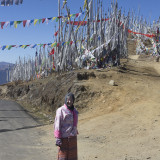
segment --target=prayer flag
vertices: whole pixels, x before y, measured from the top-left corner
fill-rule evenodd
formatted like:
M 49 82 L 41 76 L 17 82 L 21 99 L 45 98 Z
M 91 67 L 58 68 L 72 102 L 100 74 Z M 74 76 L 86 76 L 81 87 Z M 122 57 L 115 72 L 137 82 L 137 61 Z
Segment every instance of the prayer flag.
M 51 18 L 53 17 L 49 18 L 47 19 L 49 20 L 53 19 Z
M 40 46 L 41 48 L 43 44 L 39 44 Z
M 19 24 L 23 21 L 17 21 L 17 24 Z
M 77 18 L 79 15 L 79 13 L 77 13 L 76 16 Z
M 24 48 L 25 49 L 30 45 L 25 45 Z
M 34 45 L 32 45 L 34 44 L 30 45 L 30 48 L 33 48 Z
M 1 22 L 1 29 L 3 29 L 3 27 L 5 23 L 6 22 Z
M 14 27 L 17 28 L 17 21 L 14 21 Z
M 58 34 L 58 30 L 57 33 L 56 31 L 54 35 L 57 36 Z
M 47 17 L 46 19 L 46 23 L 47 25 L 49 21 Z
M 4 50 L 6 47 L 7 46 L 2 46 L 2 50 Z
M 73 14 L 73 19 L 76 15 L 77 14 Z
M 39 19 L 39 25 L 41 23 L 42 19 Z
M 83 11 L 87 6 L 87 0 L 85 0 L 84 2 Z
M 32 48 L 34 48 L 38 45 L 36 43 Z
M 30 20 L 29 26 L 30 25 L 34 22 L 34 20 Z
M 52 48 L 54 45 L 54 43 L 52 43 L 51 46 Z
M 67 44 L 68 46 L 70 42 L 69 41 L 65 43 Z
M 12 47 L 12 46 L 11 44 L 8 48 L 9 51 Z
M 23 27 L 25 27 L 27 20 L 23 20 Z
M 45 18 L 43 18 L 42 21 L 43 24 L 45 22 Z
M 27 20 L 26 24 L 27 26 L 28 28 L 30 24 L 30 20 Z
M 38 21 L 38 19 L 35 19 L 34 22 L 34 27 Z
M 52 21 L 56 19 L 56 17 L 54 17 L 53 16 Z
M 63 7 L 64 9 L 64 7 L 67 2 L 67 0 L 64 0 L 63 3 L 62 9 Z
M 5 24 L 6 28 L 10 23 L 8 20 Z
M 71 41 L 70 44 L 71 46 L 73 43 L 73 41 Z
M 57 16 L 56 21 L 57 23 L 59 19 L 59 18 Z
M 53 55 L 54 53 L 54 48 L 53 48 L 50 53 L 49 55 Z
M 58 45 L 57 44 L 55 41 L 54 46 L 54 47 Z
M 10 21 L 10 28 L 14 23 L 14 21 Z

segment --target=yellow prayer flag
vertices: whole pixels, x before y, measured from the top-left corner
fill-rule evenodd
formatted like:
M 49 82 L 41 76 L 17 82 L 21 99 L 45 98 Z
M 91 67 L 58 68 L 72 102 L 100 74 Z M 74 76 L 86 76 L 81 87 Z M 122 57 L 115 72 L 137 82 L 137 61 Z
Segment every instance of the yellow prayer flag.
M 25 46 L 26 45 L 22 45 L 21 48 L 24 48 Z
M 72 14 L 68 16 L 68 20 L 74 15 Z
M 52 21 L 56 19 L 58 17 L 54 17 L 53 16 Z
M 52 43 L 51 46 L 52 48 L 54 45 L 54 43 Z
M 69 16 L 72 17 L 74 15 L 72 14 Z
M 87 6 L 87 0 L 85 0 L 84 2 L 83 11 Z
M 6 45 L 6 50 L 9 46 L 10 45 Z
M 39 19 L 35 19 L 34 22 L 34 26 L 35 26 Z
M 17 28 L 17 21 L 14 21 L 14 27 Z

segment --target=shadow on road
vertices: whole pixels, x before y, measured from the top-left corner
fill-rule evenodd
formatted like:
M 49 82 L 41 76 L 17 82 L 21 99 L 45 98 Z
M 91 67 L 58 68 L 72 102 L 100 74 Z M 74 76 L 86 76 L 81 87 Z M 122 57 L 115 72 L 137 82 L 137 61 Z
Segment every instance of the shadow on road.
M 13 118 L 11 119 L 16 118 L 26 118 L 30 119 L 30 117 L 0 117 L 1 118 Z
M 14 111 L 27 111 L 24 109 L 20 109 L 22 110 L 16 109 L 11 110 L 1 109 L 0 111 L 5 111 L 5 112 L 9 111 L 7 112 Z
M 42 126 L 43 125 L 38 125 L 34 126 L 28 126 L 15 129 L 0 129 L 0 133 L 5 132 L 9 132 L 19 130 L 27 129 L 34 128 Z

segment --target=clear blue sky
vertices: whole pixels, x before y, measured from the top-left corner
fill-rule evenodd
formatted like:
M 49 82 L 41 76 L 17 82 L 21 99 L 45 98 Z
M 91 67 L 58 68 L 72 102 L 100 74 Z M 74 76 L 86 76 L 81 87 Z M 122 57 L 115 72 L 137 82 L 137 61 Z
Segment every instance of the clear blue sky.
M 55 24 L 59 24 L 56 21 L 42 24 L 37 23 L 36 25 L 32 24 L 28 27 L 23 28 L 22 24 L 18 25 L 16 30 L 13 25 L 11 28 L 10 26 L 6 27 L 4 25 L 4 29 L 0 29 L 0 46 L 7 45 L 20 45 L 31 44 L 50 43 L 54 42 L 53 36 L 55 31 Z M 17 5 L 9 6 L 0 6 L 0 21 L 3 22 L 9 21 L 28 20 L 45 18 L 54 17 L 58 17 L 58 0 L 23 0 L 23 4 L 16 6 Z M 159 13 L 160 0 L 118 0 L 119 7 L 122 7 L 122 13 L 125 9 L 125 13 L 129 10 L 135 10 L 136 14 L 138 13 L 138 7 L 140 10 L 140 15 L 148 19 L 148 21 L 158 20 L 160 11 Z M 11 50 L 5 49 L 4 51 L 0 48 L 0 61 L 15 63 L 19 56 L 24 57 L 31 57 L 35 55 L 36 49 L 30 49 L 30 47 L 26 48 L 27 49 L 13 47 Z M 70 9 L 71 14 L 78 13 L 80 12 L 80 7 L 83 7 L 84 0 L 68 0 L 68 5 Z M 103 0 L 104 8 L 107 10 L 110 6 L 111 0 Z M 62 6 L 63 0 L 61 0 L 61 4 Z

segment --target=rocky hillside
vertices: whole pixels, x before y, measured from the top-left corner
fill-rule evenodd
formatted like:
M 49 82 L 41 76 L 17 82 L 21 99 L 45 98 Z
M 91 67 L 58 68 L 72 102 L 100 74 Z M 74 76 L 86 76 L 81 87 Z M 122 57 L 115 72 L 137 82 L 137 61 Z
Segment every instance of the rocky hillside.
M 0 94 L 1 98 L 7 98 L 15 100 L 19 103 L 23 105 L 33 116 L 38 116 L 36 117 L 42 118 L 42 117 L 48 120 L 48 117 L 51 121 L 56 109 L 62 105 L 63 105 L 64 101 L 65 94 L 68 92 L 73 92 L 75 95 L 76 101 L 76 105 L 78 109 L 83 110 L 83 108 L 86 108 L 88 103 L 89 99 L 91 99 L 95 96 L 99 96 L 100 95 L 100 91 L 91 91 L 91 87 L 85 85 L 85 82 L 90 80 L 91 79 L 102 79 L 106 78 L 106 74 L 99 74 L 99 71 L 95 72 L 94 70 L 80 70 L 78 71 L 73 71 L 65 73 L 63 73 L 59 75 L 55 73 L 43 79 L 35 80 L 27 82 L 21 82 L 9 83 L 5 85 L 0 86 Z

